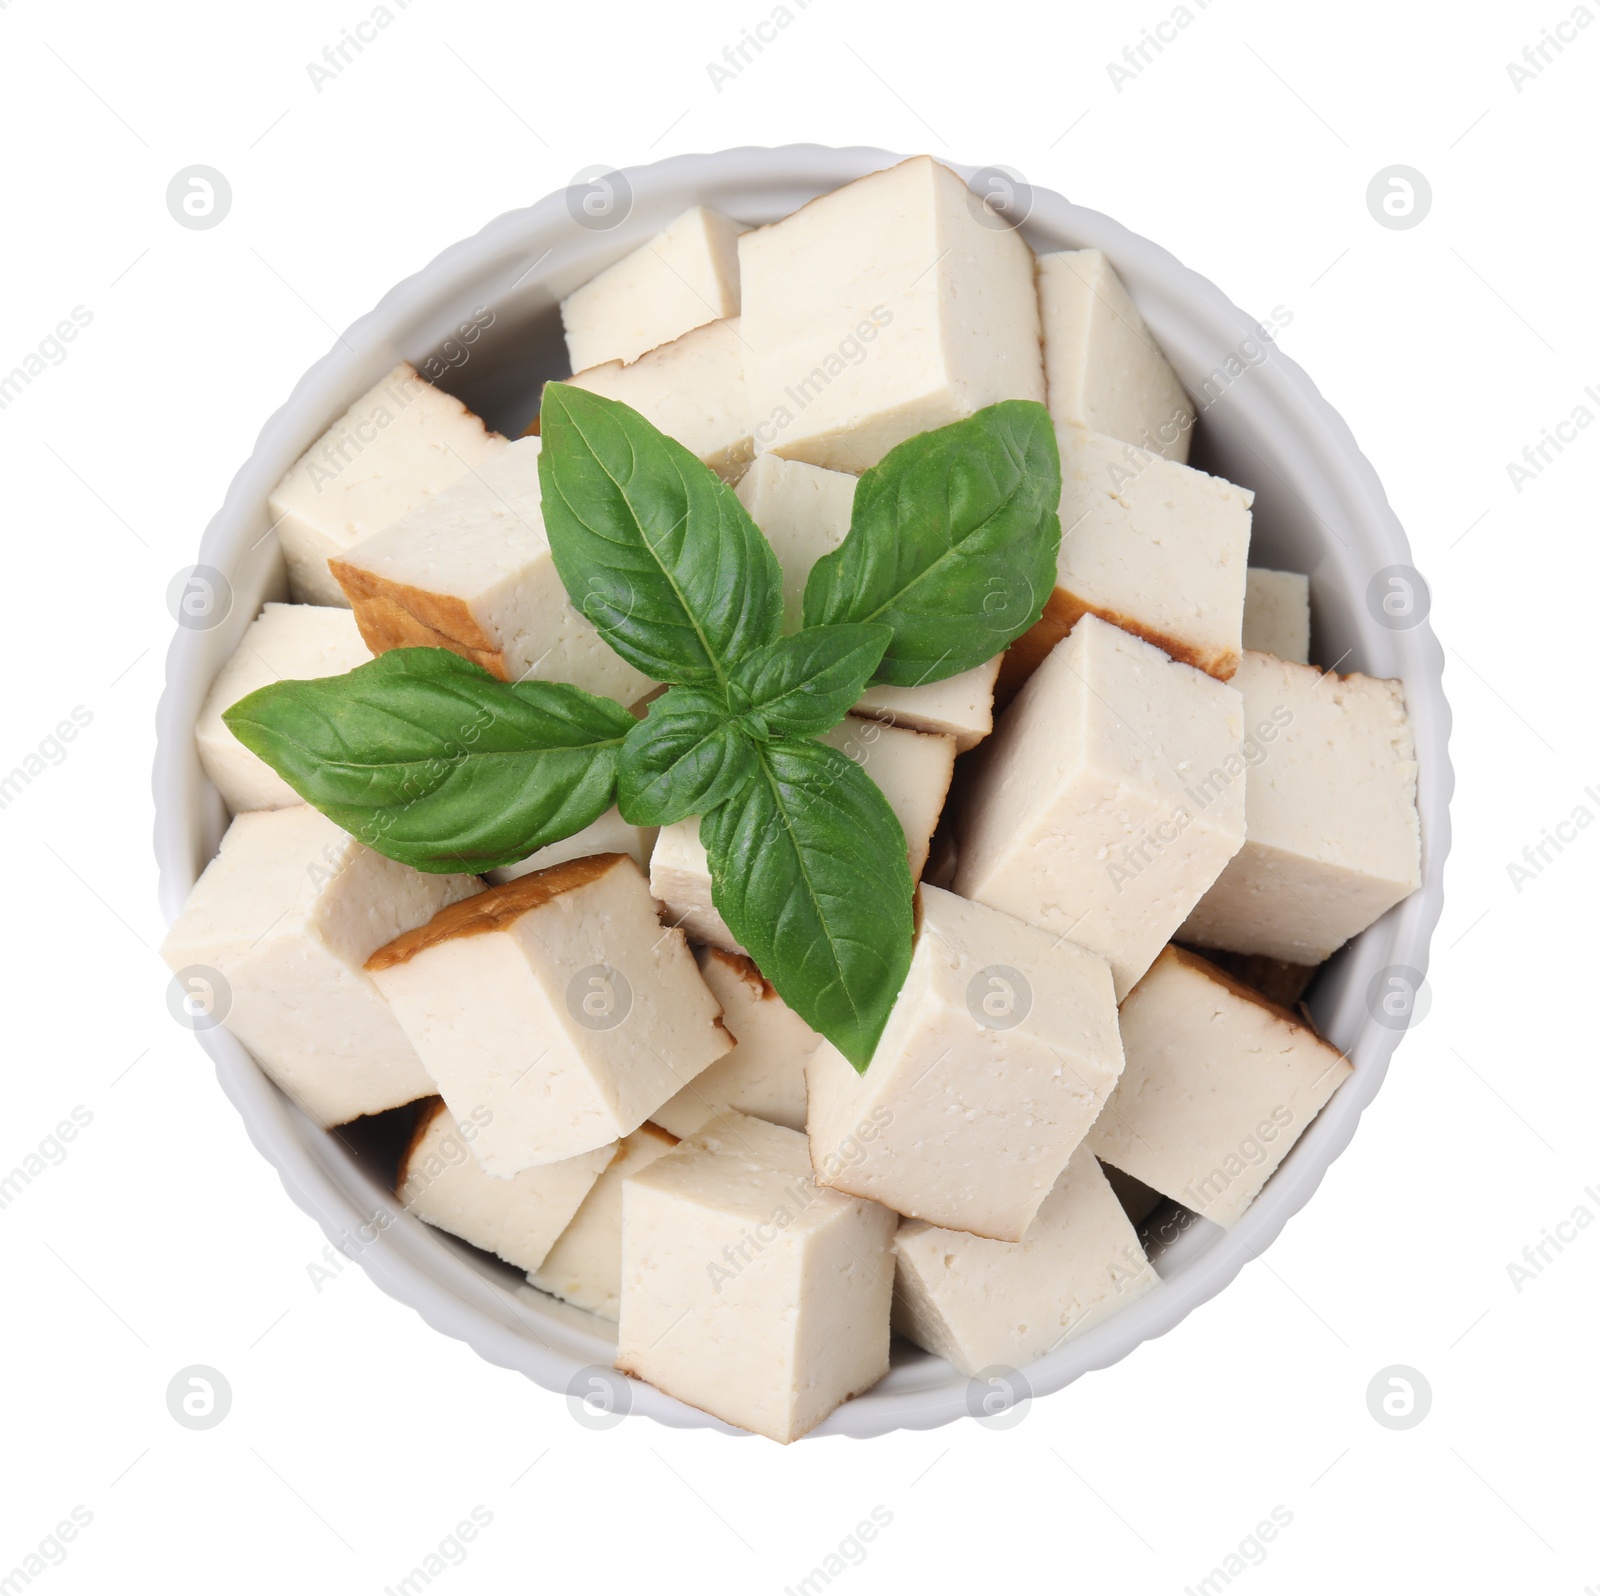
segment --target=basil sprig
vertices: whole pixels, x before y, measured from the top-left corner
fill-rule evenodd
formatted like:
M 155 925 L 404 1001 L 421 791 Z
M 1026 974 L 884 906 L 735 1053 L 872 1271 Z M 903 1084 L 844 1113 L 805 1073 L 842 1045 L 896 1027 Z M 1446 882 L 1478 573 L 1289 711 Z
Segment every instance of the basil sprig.
M 565 683 L 504 681 L 442 648 L 395 649 L 341 677 L 263 687 L 226 711 L 227 725 L 303 798 L 373 849 L 424 871 L 479 871 L 516 861 L 589 825 L 614 803 L 631 824 L 654 827 L 699 816 L 717 910 L 786 1003 L 864 1071 L 910 967 L 914 896 L 903 831 L 886 799 L 857 763 L 815 738 L 837 725 L 871 682 L 913 686 L 960 673 L 993 657 L 1037 620 L 1054 581 L 1061 472 L 1052 428 L 1042 405 L 1008 401 L 899 445 L 860 480 L 848 537 L 810 572 L 801 631 L 782 636 L 781 573 L 771 547 L 731 490 L 684 448 L 623 404 L 556 382 L 544 390 L 540 468 L 543 515 L 554 563 L 572 603 L 620 656 L 668 687 L 643 716 Z

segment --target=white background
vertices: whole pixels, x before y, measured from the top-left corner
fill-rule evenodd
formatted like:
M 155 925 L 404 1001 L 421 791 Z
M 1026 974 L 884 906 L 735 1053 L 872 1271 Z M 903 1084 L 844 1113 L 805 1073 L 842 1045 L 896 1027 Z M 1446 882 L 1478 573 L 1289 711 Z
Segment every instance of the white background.
M 4 232 L 0 370 L 10 369 L 80 305 L 93 322 L 0 416 L 7 650 L 0 766 L 18 762 L 78 704 L 94 716 L 67 756 L 0 813 L 8 880 L 9 1036 L 0 1172 L 22 1160 L 79 1104 L 93 1121 L 0 1215 L 6 1398 L 0 1428 L 0 1578 L 79 1504 L 93 1522 L 35 1582 L 48 1589 L 384 1590 L 479 1506 L 493 1521 L 433 1589 L 784 1590 L 880 1505 L 893 1517 L 844 1587 L 904 1592 L 1023 1577 L 1039 1589 L 1176 1593 L 1199 1581 L 1277 1505 L 1293 1522 L 1235 1582 L 1254 1592 L 1406 1588 L 1572 1592 L 1600 1583 L 1594 1468 L 1596 1225 L 1517 1290 L 1506 1266 L 1580 1204 L 1600 1217 L 1592 995 L 1600 835 L 1590 829 L 1517 892 L 1506 867 L 1600 783 L 1593 731 L 1597 427 L 1517 492 L 1506 465 L 1599 386 L 1592 158 L 1600 25 L 1517 88 L 1506 69 L 1569 4 L 1295 6 L 1216 0 L 1119 91 L 1106 66 L 1170 11 L 1167 0 L 912 10 L 875 0 L 818 0 L 720 91 L 706 68 L 768 4 L 546 6 L 416 0 L 320 92 L 306 71 L 366 2 L 115 7 L 0 0 Z M 315 1286 L 324 1240 L 253 1151 L 198 1047 L 167 1017 L 149 844 L 152 721 L 170 623 L 163 596 L 267 416 L 340 329 L 444 246 L 593 166 L 788 140 L 874 144 L 1009 165 L 1161 242 L 1259 318 L 1289 308 L 1279 345 L 1312 373 L 1376 464 L 1430 582 L 1455 714 L 1456 836 L 1426 1018 L 1407 1040 L 1353 1144 L 1268 1256 L 1173 1334 L 1033 1408 L 1019 1425 L 776 1446 L 630 1421 L 604 1434 L 580 1428 L 563 1403 L 433 1333 L 351 1267 Z M 200 162 L 228 175 L 234 208 L 213 231 L 180 229 L 163 198 L 173 173 Z M 168 1379 L 197 1362 L 225 1372 L 235 1400 L 223 1424 L 197 1434 L 168 1417 Z M 1380 228 L 1364 202 L 1369 178 L 1394 162 L 1427 174 L 1434 207 L 1411 231 Z M 1425 1422 L 1395 1433 L 1368 1416 L 1367 1382 L 1391 1363 L 1422 1370 L 1434 1394 Z

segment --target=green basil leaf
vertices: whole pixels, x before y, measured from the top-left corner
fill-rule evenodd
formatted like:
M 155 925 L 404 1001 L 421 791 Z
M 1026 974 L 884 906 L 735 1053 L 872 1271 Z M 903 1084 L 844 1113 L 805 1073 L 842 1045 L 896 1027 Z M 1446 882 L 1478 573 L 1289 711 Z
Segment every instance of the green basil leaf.
M 877 682 L 909 687 L 959 674 L 992 658 L 1036 622 L 1055 585 L 1062 469 L 1054 429 L 1045 407 L 1033 401 L 1004 401 L 953 424 L 915 436 L 894 448 L 862 476 L 855 492 L 850 532 L 840 546 L 814 564 L 803 599 L 806 625 L 881 621 L 895 632 L 876 673 Z
M 730 663 L 778 636 L 781 628 L 781 571 L 771 547 L 730 488 L 687 450 L 622 403 L 558 382 L 544 388 L 539 469 L 543 517 L 554 561 L 573 605 L 594 624 L 617 654 L 656 680 L 722 689 Z
M 855 762 L 826 745 L 803 740 L 756 745 L 759 774 L 739 795 L 702 817 L 700 836 L 709 857 L 715 907 L 787 1004 L 849 1059 L 859 1072 L 865 1070 L 909 969 L 913 939 L 912 884 L 901 825 L 880 790 Z
M 748 735 L 729 717 L 725 706 L 712 695 L 693 688 L 673 687 L 650 705 L 646 720 L 637 723 L 624 742 L 618 776 L 619 807 L 625 819 L 632 825 L 660 827 L 705 812 L 737 794 L 756 775 L 756 758 Z
M 868 685 L 894 633 L 884 625 L 824 625 L 808 628 L 758 649 L 740 661 L 733 671 L 734 684 L 749 699 L 749 712 L 775 736 L 808 736 L 827 731 L 840 722 Z
M 477 872 L 514 863 L 594 822 L 614 801 L 617 763 L 624 740 L 638 723 L 624 707 L 569 685 L 532 680 L 510 685 L 447 649 L 407 648 L 388 652 L 340 677 L 276 683 L 250 694 L 225 712 L 224 720 L 238 739 L 275 769 L 303 799 L 374 850 L 426 872 Z

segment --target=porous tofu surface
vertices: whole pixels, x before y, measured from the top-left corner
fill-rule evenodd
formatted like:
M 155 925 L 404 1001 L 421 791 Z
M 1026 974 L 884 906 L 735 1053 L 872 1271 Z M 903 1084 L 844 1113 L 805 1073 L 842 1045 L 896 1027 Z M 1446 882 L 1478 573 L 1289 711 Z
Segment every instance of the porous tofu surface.
M 733 1049 L 699 1075 L 652 1115 L 655 1122 L 678 1136 L 688 1135 L 726 1107 L 800 1131 L 806 1123 L 805 1064 L 823 1039 L 787 1005 L 748 957 L 713 946 L 698 955 L 702 976 L 723 1007 L 723 1023 L 737 1041 Z
M 1251 567 L 1247 571 L 1247 578 L 1243 624 L 1243 647 L 1302 664 L 1309 662 L 1311 628 L 1309 578 L 1299 573 Z
M 571 385 L 629 405 L 667 435 L 675 439 L 725 480 L 736 482 L 752 459 L 753 445 L 745 390 L 743 342 L 740 317 L 706 323 L 626 365 L 616 360 L 580 371 L 568 379 Z
M 248 628 L 237 649 L 218 674 L 196 724 L 196 745 L 203 768 L 232 813 L 292 806 L 303 802 L 288 783 L 237 739 L 223 721 L 223 713 L 248 694 L 282 680 L 308 680 L 345 674 L 372 657 L 349 608 L 268 602 Z
M 220 972 L 230 991 L 222 1022 L 255 1056 L 268 1076 L 322 1126 L 338 1124 L 426 1097 L 436 1090 L 416 1051 L 363 967 L 368 956 L 395 936 L 430 920 L 437 912 L 483 890 L 477 877 L 422 873 L 368 850 L 315 810 L 304 805 L 237 815 L 162 944 L 162 957 L 175 972 L 198 966 Z
M 715 998 L 702 980 L 681 931 L 663 930 L 643 874 L 628 855 L 607 854 L 572 860 L 502 885 L 380 948 L 366 964 L 458 1122 L 485 1108 L 491 1116 L 472 1145 L 484 1167 L 497 1176 L 564 1159 L 627 1135 L 731 1045 Z
M 1243 748 L 1244 708 L 1240 692 L 1093 616 L 1085 616 L 1048 658 L 1001 717 L 996 732 L 973 757 L 979 762 L 961 810 L 954 889 L 1103 954 L 1114 971 L 1119 998 L 1127 993 L 1244 842 L 1248 762 Z
M 1046 1194 L 1097 1116 L 1123 1068 L 1112 981 L 1108 964 L 1094 953 L 996 910 L 926 885 L 921 890 L 922 916 L 910 971 L 868 1067 L 862 1075 L 829 1043 L 822 1043 L 807 1064 L 808 1135 L 813 1168 L 823 1183 L 946 1227 L 1009 1241 L 1021 1240 Z
M 1297 1016 L 1268 1002 L 1195 954 L 1169 946 L 1122 1005 L 1120 1021 L 1127 1063 L 1120 1081 L 1090 1133 L 1087 1144 L 1101 1159 L 1219 1224 L 1236 1222 L 1353 1066 Z
M 447 647 L 506 681 L 537 679 L 569 682 L 595 693 L 631 702 L 655 684 L 621 658 L 571 603 L 553 560 L 542 517 L 538 437 L 519 438 L 466 477 L 330 562 L 374 654 L 398 647 Z
M 1421 852 L 1416 753 L 1402 682 L 1356 674 L 1342 676 L 1249 651 L 1232 683 L 1243 695 L 1245 719 L 1262 755 L 1245 784 L 1246 841 L 1182 925 L 1183 941 L 1245 954 L 1259 954 L 1301 965 L 1317 965 L 1421 885 Z
M 565 297 L 560 308 L 571 367 L 575 372 L 613 360 L 627 363 L 709 321 L 737 316 L 740 308 L 737 239 L 744 226 L 708 207 L 697 206 L 687 209 L 647 242 Z
M 422 379 L 411 365 L 403 363 L 348 409 L 284 476 L 269 497 L 268 506 L 287 565 L 291 596 L 303 604 L 346 605 L 344 593 L 328 568 L 328 560 L 449 487 L 504 448 L 507 440 L 491 431 L 459 401 Z
M 1056 583 L 1039 622 L 1011 646 L 1002 667 L 1003 690 L 1016 688 L 1084 614 L 1095 615 L 1162 648 L 1169 656 L 1228 681 L 1240 658 L 1253 494 L 1248 490 L 1104 435 L 1069 424 L 1056 427 L 1062 462 L 1061 538 Z
M 506 1180 L 490 1176 L 470 1150 L 481 1121 L 457 1124 L 440 1098 L 422 1104 L 416 1128 L 399 1167 L 395 1191 L 406 1208 L 418 1217 L 528 1272 L 539 1267 L 615 1155 L 616 1144 L 608 1144 L 570 1159 L 526 1170 Z
M 607 1164 L 570 1221 L 539 1264 L 530 1268 L 529 1280 L 533 1286 L 608 1321 L 617 1322 L 620 1310 L 624 1181 L 676 1146 L 676 1137 L 648 1122 L 606 1150 Z
M 1178 463 L 1186 462 L 1195 420 L 1194 407 L 1105 254 L 1097 249 L 1045 253 L 1038 259 L 1038 285 L 1049 408 L 1057 423 L 1069 423 L 1137 445 Z
M 870 1387 L 887 1372 L 895 1215 L 881 1205 L 822 1188 L 812 1180 L 805 1138 L 795 1131 L 731 1112 L 720 1115 L 625 1182 L 621 1306 L 616 1367 L 718 1417 L 784 1443 L 805 1434 L 847 1398 Z
M 746 384 L 757 450 L 859 474 L 899 442 L 1001 400 L 1045 398 L 1033 253 L 1017 231 L 997 225 L 955 172 L 928 157 L 916 157 L 825 194 L 778 222 L 746 233 L 739 239 Z
M 1019 1368 L 1091 1328 L 1159 1284 L 1129 1220 L 1094 1156 L 1082 1146 L 1074 1153 L 1019 1242 L 997 1241 L 908 1219 L 894 1238 L 897 1267 L 893 1326 L 897 1332 L 948 1361 L 970 1378 L 993 1366 Z

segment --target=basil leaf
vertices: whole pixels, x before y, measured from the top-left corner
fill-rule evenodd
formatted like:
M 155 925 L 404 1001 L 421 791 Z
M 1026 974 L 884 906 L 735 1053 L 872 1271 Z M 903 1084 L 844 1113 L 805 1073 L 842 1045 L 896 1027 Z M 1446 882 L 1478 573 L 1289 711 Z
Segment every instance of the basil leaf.
M 808 628 L 760 648 L 740 661 L 733 671 L 734 686 L 749 699 L 749 712 L 775 736 L 801 736 L 819 734 L 838 724 L 864 691 L 894 633 L 884 625 L 824 625 Z
M 850 530 L 842 544 L 815 564 L 808 579 L 803 607 L 806 626 L 852 622 L 884 622 L 895 634 L 876 672 L 877 682 L 910 687 L 960 674 L 990 659 L 1036 622 L 1055 585 L 1062 469 L 1054 429 L 1045 407 L 1033 401 L 1004 401 L 961 421 L 901 442 L 862 476 L 855 492 Z
M 276 770 L 300 796 L 375 851 L 421 870 L 433 872 L 480 871 L 514 863 L 594 822 L 614 801 L 616 768 L 623 741 L 638 723 L 624 707 L 569 685 L 532 680 L 510 685 L 447 649 L 407 648 L 388 652 L 340 677 L 276 683 L 250 694 L 225 712 L 224 720 L 237 738 Z
M 909 969 L 913 942 L 912 885 L 902 828 L 884 796 L 856 763 L 830 747 L 805 740 L 756 745 L 759 774 L 739 795 L 702 817 L 700 832 L 713 877 L 713 904 L 787 1004 L 861 1070 L 865 1070 Z
M 636 724 L 623 745 L 618 777 L 619 807 L 630 825 L 664 826 L 706 811 L 736 795 L 756 774 L 756 759 L 748 735 L 730 718 L 724 705 L 713 696 L 693 688 L 673 687 L 650 705 L 646 720 Z
M 543 517 L 554 561 L 571 601 L 621 657 L 656 680 L 721 689 L 730 663 L 780 635 L 782 574 L 772 549 L 732 491 L 690 452 L 624 404 L 557 382 L 544 389 L 539 468 Z

